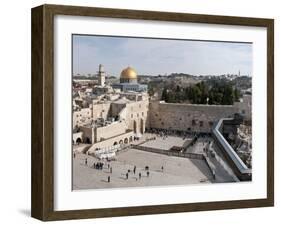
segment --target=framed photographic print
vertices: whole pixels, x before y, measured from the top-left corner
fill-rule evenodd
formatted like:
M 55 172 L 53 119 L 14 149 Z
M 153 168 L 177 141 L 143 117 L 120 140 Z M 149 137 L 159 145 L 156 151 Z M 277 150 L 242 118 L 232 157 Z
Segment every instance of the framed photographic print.
M 32 216 L 45 221 L 54 220 L 123 216 L 133 215 L 274 206 L 274 23 L 273 19 L 250 18 L 116 9 L 50 5 L 43 5 L 32 9 Z

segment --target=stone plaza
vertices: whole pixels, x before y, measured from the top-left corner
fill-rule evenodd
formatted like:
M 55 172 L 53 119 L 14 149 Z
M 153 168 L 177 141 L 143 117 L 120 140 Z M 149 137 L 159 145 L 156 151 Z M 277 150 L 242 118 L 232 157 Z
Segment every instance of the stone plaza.
M 225 170 L 218 162 L 213 159 L 213 165 L 217 172 L 215 180 L 205 161 L 198 159 L 191 159 L 165 155 L 143 151 L 131 148 L 128 148 L 118 153 L 114 161 L 99 160 L 93 156 L 85 155 L 87 154 L 77 153 L 73 159 L 73 190 L 86 189 L 98 189 L 113 188 L 132 187 L 155 186 L 162 186 L 212 183 L 227 182 L 235 182 L 234 175 L 233 175 Z M 147 142 L 148 146 L 155 146 L 159 147 L 160 142 L 167 148 L 166 144 L 170 144 L 172 146 L 180 141 L 184 142 L 183 138 L 170 136 L 163 141 L 163 137 L 157 137 L 155 140 Z M 203 148 L 203 142 L 199 141 L 192 151 L 197 152 Z M 100 162 L 104 163 L 103 169 L 97 169 L 92 166 Z

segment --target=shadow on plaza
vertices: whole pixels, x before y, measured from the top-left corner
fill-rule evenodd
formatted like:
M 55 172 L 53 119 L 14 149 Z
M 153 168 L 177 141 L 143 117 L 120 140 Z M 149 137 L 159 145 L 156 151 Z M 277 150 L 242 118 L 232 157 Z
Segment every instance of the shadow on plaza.
M 216 182 L 213 179 L 212 172 L 211 174 L 210 170 L 207 165 L 203 160 L 191 159 L 190 159 L 191 161 L 200 171 L 210 182 Z

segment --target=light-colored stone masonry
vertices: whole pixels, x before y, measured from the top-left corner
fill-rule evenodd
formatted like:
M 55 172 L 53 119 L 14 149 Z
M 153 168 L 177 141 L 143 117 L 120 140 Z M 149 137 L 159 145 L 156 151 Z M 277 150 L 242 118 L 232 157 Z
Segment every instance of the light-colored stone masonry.
M 73 127 L 74 129 L 77 125 L 78 127 L 91 122 L 92 120 L 92 116 L 93 118 L 92 112 L 93 112 L 91 108 L 82 108 L 81 110 L 73 112 Z
M 114 146 L 118 144 L 122 145 L 123 144 L 128 144 L 132 142 L 133 140 L 134 135 L 133 131 L 130 131 L 123 134 L 120 134 L 114 137 L 112 137 L 108 139 L 95 143 L 90 147 L 88 151 L 89 153 L 93 152 L 97 149 L 101 149 L 108 148 Z
M 149 123 L 148 126 L 151 128 L 165 129 L 169 129 L 183 131 L 209 132 L 211 132 L 211 128 L 213 125 L 213 123 L 221 118 L 232 116 L 234 113 L 238 113 L 239 109 L 234 105 L 202 105 L 184 104 L 180 104 L 160 102 L 150 102 L 149 109 L 149 115 L 148 119 Z

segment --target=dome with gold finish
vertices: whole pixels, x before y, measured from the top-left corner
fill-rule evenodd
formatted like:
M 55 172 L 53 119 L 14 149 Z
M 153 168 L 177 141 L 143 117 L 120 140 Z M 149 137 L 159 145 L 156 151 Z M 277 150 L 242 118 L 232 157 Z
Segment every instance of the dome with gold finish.
M 137 73 L 132 67 L 128 67 L 123 70 L 122 71 L 120 75 L 120 82 L 123 83 L 132 83 L 137 82 Z
M 147 85 L 145 84 L 139 84 L 138 82 L 138 78 L 137 73 L 133 68 L 128 66 L 128 67 L 123 70 L 122 71 L 120 74 L 120 83 L 118 83 L 112 84 L 113 89 L 120 89 L 121 92 L 147 92 Z

